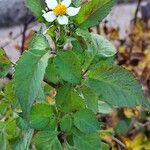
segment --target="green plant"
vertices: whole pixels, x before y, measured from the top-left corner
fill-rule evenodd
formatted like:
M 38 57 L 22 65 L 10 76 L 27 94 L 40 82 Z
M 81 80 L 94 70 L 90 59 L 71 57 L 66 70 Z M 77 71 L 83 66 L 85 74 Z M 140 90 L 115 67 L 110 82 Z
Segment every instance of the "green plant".
M 141 88 L 138 82 L 132 74 L 123 68 L 113 64 L 114 57 L 116 50 L 110 42 L 102 36 L 89 32 L 88 29 L 98 24 L 108 14 L 116 0 L 92 0 L 83 4 L 78 0 L 74 1 L 66 0 L 57 4 L 55 0 L 26 0 L 26 4 L 37 18 L 41 22 L 45 23 L 46 27 L 45 31 L 41 28 L 39 32 L 35 34 L 29 45 L 29 48 L 23 54 L 16 65 L 12 66 L 2 48 L 0 52 L 0 68 L 1 70 L 0 77 L 5 77 L 12 67 L 16 69 L 12 79 L 1 92 L 0 99 L 0 112 L 1 116 L 0 127 L 0 149 L 4 150 L 8 149 L 21 150 L 35 149 L 40 150 L 91 150 L 110 149 L 107 145 L 100 140 L 100 132 L 103 122 L 96 118 L 96 113 L 109 113 L 112 108 L 117 108 L 143 106 L 149 109 L 150 105 L 148 101 L 144 98 Z M 65 16 L 66 12 L 70 16 L 69 19 Z M 47 38 L 51 38 L 52 42 L 48 42 Z M 68 7 L 71 2 L 71 8 Z M 45 9 L 46 4 L 48 8 Z

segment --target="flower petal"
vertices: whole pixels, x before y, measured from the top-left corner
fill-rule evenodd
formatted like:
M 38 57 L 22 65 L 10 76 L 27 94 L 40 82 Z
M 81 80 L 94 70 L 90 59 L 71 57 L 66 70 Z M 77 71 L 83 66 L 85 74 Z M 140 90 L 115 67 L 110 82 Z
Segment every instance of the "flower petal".
M 49 22 L 53 22 L 56 18 L 56 16 L 53 11 L 50 11 L 42 15 L 45 19 L 45 20 Z
M 68 24 L 68 20 L 67 16 L 63 15 L 64 16 L 58 16 L 57 21 L 58 19 L 59 24 L 64 25 Z
M 46 3 L 48 8 L 50 9 L 54 9 L 58 4 L 56 0 L 45 0 L 45 4 Z
M 69 7 L 67 10 L 67 14 L 70 16 L 74 16 L 77 15 L 80 10 L 81 7 L 77 8 L 73 7 Z
M 68 7 L 69 5 L 70 7 L 71 1 L 72 0 L 64 0 L 60 3 L 63 4 Z

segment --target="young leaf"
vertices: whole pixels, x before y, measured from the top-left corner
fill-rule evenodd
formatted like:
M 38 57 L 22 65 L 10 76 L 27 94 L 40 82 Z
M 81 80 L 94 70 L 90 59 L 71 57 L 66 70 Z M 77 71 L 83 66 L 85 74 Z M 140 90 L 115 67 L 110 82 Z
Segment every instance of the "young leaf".
M 1 78 L 5 77 L 10 70 L 11 66 L 11 63 L 9 59 L 6 55 L 4 50 L 1 48 L 0 49 L 0 78 Z
M 17 97 L 19 101 L 24 114 L 24 117 L 28 117 L 29 112 L 30 114 L 30 109 L 38 94 L 39 90 L 41 87 L 41 83 L 44 77 L 45 71 L 49 57 L 49 53 L 46 51 L 45 51 L 33 49 L 25 53 L 24 54 L 18 62 L 16 69 L 16 71 L 14 77 L 14 86 L 16 94 Z
M 79 84 L 81 80 L 81 65 L 78 57 L 75 53 L 71 51 L 66 51 L 68 52 L 62 52 L 57 55 L 54 62 L 55 62 L 55 63 L 58 68 L 58 72 L 59 70 L 60 75 L 64 80 L 73 84 Z
M 70 112 L 78 110 L 85 108 L 84 102 L 83 100 L 75 90 L 69 85 L 66 85 L 62 87 L 58 90 L 58 92 L 56 96 L 56 104 L 58 108 L 61 112 Z
M 50 49 L 49 43 L 48 42 L 46 38 L 41 32 L 42 28 L 39 32 L 34 35 L 29 45 L 30 50 L 31 49 L 46 50 Z
M 114 48 L 113 44 L 103 37 L 97 34 L 93 33 L 91 33 L 92 42 L 91 46 L 89 50 L 92 54 L 93 55 L 98 55 L 100 57 L 110 57 L 114 56 L 117 52 L 115 46 Z
M 87 134 L 79 132 L 80 131 L 75 130 L 73 134 L 75 135 L 73 136 L 74 146 L 75 146 L 77 150 L 101 150 L 101 145 L 100 138 L 98 134 L 98 133 Z
M 105 65 L 100 67 L 95 70 L 91 71 L 89 78 L 86 82 L 87 82 L 87 86 L 89 87 L 97 93 L 101 98 L 101 100 L 102 100 L 113 106 L 128 107 L 133 107 L 137 106 L 142 105 L 145 103 L 146 99 L 145 99 L 141 90 L 141 87 L 133 75 L 129 72 L 123 68 L 118 66 L 109 66 Z
M 83 110 L 82 110 L 78 112 L 74 115 L 74 125 L 81 131 L 85 133 L 92 133 L 97 132 L 100 128 L 100 124 L 97 120 L 95 114 L 91 111 L 87 109 Z
M 47 104 L 40 103 L 35 105 L 34 105 L 31 110 L 30 119 L 30 127 L 31 127 L 38 130 L 45 129 L 48 125 L 51 120 L 51 118 L 53 114 L 52 108 Z
M 114 4 L 116 0 L 92 0 L 88 2 L 83 5 L 78 15 L 77 14 L 76 20 L 80 28 L 85 29 L 87 29 L 96 25 L 106 17 Z
M 62 148 L 61 144 L 58 139 L 57 137 L 58 133 L 57 131 L 52 131 L 54 132 L 48 131 L 40 131 L 42 132 L 38 132 L 35 136 L 33 140 L 33 144 L 34 142 L 38 150 L 62 150 Z
M 43 15 L 42 10 L 44 10 L 44 8 L 45 8 L 43 4 L 44 2 L 44 0 L 25 0 L 25 3 L 27 7 L 31 10 L 37 19 L 42 20 L 42 13 Z

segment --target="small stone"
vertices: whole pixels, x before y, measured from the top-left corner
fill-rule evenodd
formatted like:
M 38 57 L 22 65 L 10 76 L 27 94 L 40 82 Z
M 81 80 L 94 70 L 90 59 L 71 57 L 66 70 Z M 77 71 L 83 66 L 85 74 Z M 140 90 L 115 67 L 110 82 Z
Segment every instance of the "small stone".
M 0 0 L 0 27 L 12 26 L 14 25 L 23 23 L 24 20 L 27 13 L 27 8 L 25 8 L 24 0 Z

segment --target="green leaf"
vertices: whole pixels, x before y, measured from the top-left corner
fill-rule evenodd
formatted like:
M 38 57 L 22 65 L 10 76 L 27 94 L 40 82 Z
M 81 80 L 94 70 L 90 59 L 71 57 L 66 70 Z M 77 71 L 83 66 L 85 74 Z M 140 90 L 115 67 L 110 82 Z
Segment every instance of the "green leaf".
M 63 143 L 63 147 L 64 149 L 62 150 L 78 150 L 76 148 L 70 145 L 69 145 L 66 141 L 64 145 Z
M 87 134 L 79 132 L 80 131 L 74 131 L 74 136 L 73 138 L 74 142 L 74 146 L 75 146 L 77 150 L 102 150 L 100 149 L 101 145 L 100 138 L 98 134 L 98 133 Z
M 109 145 L 103 142 L 101 144 L 101 150 L 110 150 L 110 149 Z
M 56 84 L 57 83 L 61 80 L 61 78 L 59 74 L 58 69 L 57 69 L 55 64 L 54 63 L 53 59 L 49 59 L 48 65 L 46 69 L 45 78 L 47 80 L 51 82 Z
M 64 80 L 73 84 L 79 84 L 81 81 L 81 65 L 79 59 L 75 53 L 71 51 L 66 51 L 68 52 L 62 52 L 57 55 L 54 62 L 55 62 L 55 63 L 58 68 L 58 72 L 59 70 L 60 75 Z
M 84 42 L 82 41 L 80 41 L 80 43 L 85 49 L 85 45 L 86 43 L 86 47 L 89 48 L 90 48 L 90 47 L 92 43 L 92 39 L 91 35 L 88 30 L 84 30 L 79 28 L 76 30 L 76 33 L 78 36 L 83 38 Z
M 92 91 L 89 87 L 85 86 L 83 86 L 82 88 L 81 86 L 81 91 L 85 100 L 86 104 L 88 108 L 89 109 L 93 111 L 95 113 L 99 112 L 98 111 L 98 97 L 95 92 Z
M 82 6 L 81 5 L 81 0 L 72 0 L 72 4 L 76 7 Z
M 78 110 L 85 108 L 84 102 L 82 98 L 79 95 L 71 86 L 72 85 L 66 85 L 62 87 L 58 90 L 56 97 L 56 104 L 58 109 L 62 112 L 70 112 Z
M 14 89 L 14 85 L 12 81 L 11 81 L 7 84 L 6 85 L 4 89 L 5 98 L 6 98 L 8 102 L 9 100 L 9 105 L 10 103 L 13 109 L 18 108 L 19 108 L 19 103 L 17 98 L 16 97 Z
M 94 68 L 98 66 L 101 66 L 102 62 L 104 64 L 109 64 L 113 62 L 113 57 L 116 53 L 117 52 L 113 44 L 103 37 L 97 34 L 91 33 L 90 34 L 87 30 L 83 30 L 78 28 L 76 31 L 76 33 L 80 38 L 78 42 L 82 44 L 85 50 L 86 49 L 88 50 L 83 52 L 82 51 L 80 47 L 78 52 L 82 63 L 82 68 L 85 70 L 92 68 L 90 67 Z M 77 42 L 76 41 L 72 41 L 74 47 L 77 47 L 75 46 L 79 47 Z M 74 48 L 76 50 L 77 52 L 76 48 Z
M 44 86 L 43 88 L 42 84 L 40 88 L 37 96 L 36 99 L 37 102 L 41 102 L 46 99 L 46 96 L 44 92 Z
M 115 59 L 114 55 L 113 57 L 104 57 L 106 58 L 102 57 L 104 58 L 96 56 L 92 63 L 90 67 L 90 70 L 95 70 L 97 68 L 101 67 L 103 65 L 113 65 L 115 60 Z
M 57 131 L 52 131 L 54 132 L 48 131 L 40 131 L 42 132 L 38 132 L 35 136 L 33 140 L 33 144 L 34 142 L 38 150 L 62 150 L 62 148 L 61 144 L 58 139 L 57 137 L 58 133 Z
M 16 123 L 18 127 L 22 130 L 28 130 L 29 128 L 29 123 L 25 120 L 19 116 L 20 117 L 16 118 Z
M 94 54 L 94 56 L 97 55 L 100 57 L 110 57 L 114 56 L 117 52 L 114 46 L 113 45 L 113 44 L 103 37 L 97 34 L 93 33 L 91 33 L 92 43 L 90 49 L 89 49 L 93 56 Z
M 18 61 L 15 74 L 14 77 L 14 87 L 16 94 L 17 97 L 19 101 L 25 117 L 27 118 L 30 111 L 32 105 L 38 95 L 38 93 L 41 87 L 42 80 L 43 80 L 49 57 L 49 53 L 46 51 L 45 51 L 33 49 L 29 51 L 24 53 L 19 61 Z
M 0 122 L 0 150 L 7 150 L 7 136 L 5 135 L 7 135 L 5 131 L 5 124 Z
M 28 8 L 33 12 L 34 16 L 40 20 L 42 20 L 42 13 L 43 15 L 42 11 L 42 9 L 43 11 L 45 7 L 43 2 L 45 1 L 41 0 L 26 0 L 25 3 Z
M 33 130 L 31 129 L 27 130 L 22 132 L 22 137 L 18 140 L 14 146 L 13 150 L 29 150 L 30 142 L 32 138 L 33 134 Z
M 142 105 L 145 103 L 146 99 L 145 99 L 141 90 L 141 87 L 133 75 L 129 72 L 123 68 L 118 66 L 109 66 L 105 65 L 107 66 L 102 66 L 98 68 L 94 71 L 94 70 L 90 72 L 89 78 L 86 82 L 87 86 L 91 88 L 93 90 L 100 96 L 102 101 L 104 101 L 113 106 L 124 107 L 133 107 L 137 106 Z
M 76 20 L 80 28 L 85 29 L 92 27 L 96 25 L 106 17 L 110 11 L 112 7 L 116 1 L 116 0 L 92 0 L 88 2 L 83 5 L 81 9 L 76 18 Z
M 106 103 L 102 101 L 99 101 L 98 104 L 98 112 L 103 114 L 107 114 L 112 112 L 112 108 Z
M 34 105 L 31 110 L 30 119 L 30 127 L 38 130 L 41 130 L 46 128 L 51 120 L 52 116 L 53 116 L 53 112 L 51 106 L 47 104 L 40 103 L 35 105 Z
M 6 122 L 6 126 L 5 129 L 7 134 L 7 138 L 8 140 L 12 140 L 19 136 L 19 129 L 18 129 L 16 124 L 16 120 L 9 120 Z
M 46 50 L 50 49 L 49 43 L 48 42 L 45 36 L 41 33 L 42 31 L 41 32 L 42 28 L 39 32 L 34 35 L 29 45 L 29 48 L 32 49 L 42 50 Z
M 100 123 L 97 121 L 96 116 L 93 112 L 87 109 L 83 110 L 82 110 L 76 113 L 75 112 L 74 119 L 74 125 L 81 131 L 85 133 L 92 133 L 97 132 L 100 128 Z
M 0 99 L 0 115 L 4 115 L 7 110 L 8 106 L 9 106 L 6 101 L 1 101 Z
M 72 128 L 73 122 L 72 117 L 69 115 L 65 115 L 60 121 L 60 125 L 61 131 L 68 132 L 70 132 Z
M 11 66 L 11 63 L 8 57 L 7 57 L 5 52 L 4 49 L 0 48 L 0 78 L 2 78 L 6 76 L 10 70 Z

